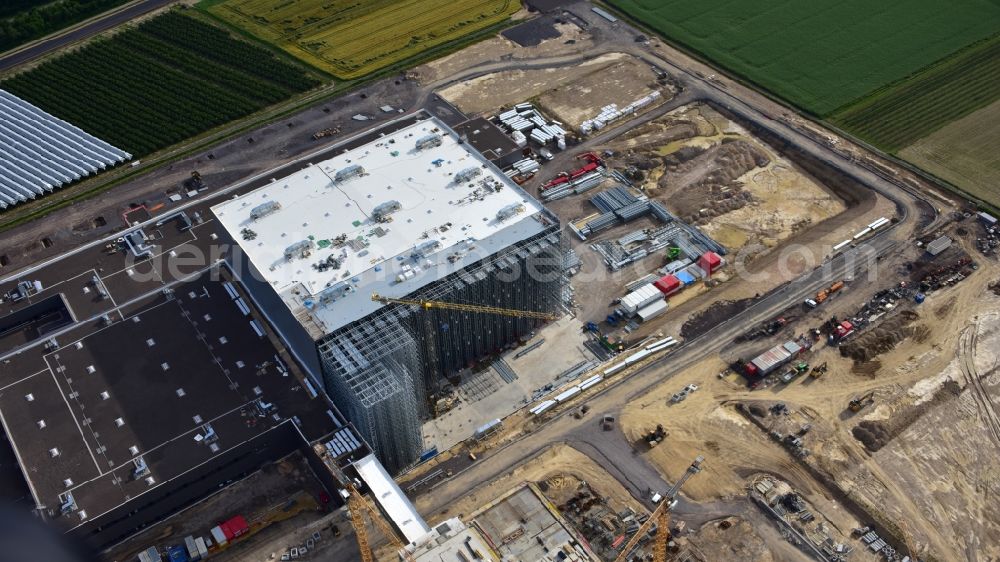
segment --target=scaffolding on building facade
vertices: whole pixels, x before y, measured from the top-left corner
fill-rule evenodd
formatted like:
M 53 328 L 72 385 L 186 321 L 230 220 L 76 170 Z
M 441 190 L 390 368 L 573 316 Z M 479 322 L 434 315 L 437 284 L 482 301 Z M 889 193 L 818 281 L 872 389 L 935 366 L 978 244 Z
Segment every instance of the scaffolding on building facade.
M 345 412 L 391 472 L 397 472 L 417 459 L 422 451 L 421 421 L 430 414 L 429 403 L 436 398 L 441 379 L 530 336 L 541 322 L 530 318 L 492 315 L 442 309 L 426 309 L 405 305 L 387 305 L 366 317 L 345 326 L 320 340 L 318 346 L 326 389 L 338 407 Z M 559 224 L 555 223 L 544 231 L 418 290 L 406 298 L 452 302 L 483 303 L 506 308 L 557 313 L 561 307 L 566 280 Z M 438 357 L 429 357 L 430 350 L 434 350 Z

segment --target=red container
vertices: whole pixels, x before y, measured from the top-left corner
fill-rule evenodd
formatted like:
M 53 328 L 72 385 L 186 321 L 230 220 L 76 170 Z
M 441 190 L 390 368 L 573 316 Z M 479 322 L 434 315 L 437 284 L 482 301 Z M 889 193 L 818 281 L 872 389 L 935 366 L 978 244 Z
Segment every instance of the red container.
M 673 275 L 667 275 L 654 282 L 654 286 L 665 295 L 669 296 L 682 288 L 681 282 Z
M 698 265 L 706 274 L 712 274 L 721 264 L 721 259 L 715 252 L 706 252 L 699 258 Z

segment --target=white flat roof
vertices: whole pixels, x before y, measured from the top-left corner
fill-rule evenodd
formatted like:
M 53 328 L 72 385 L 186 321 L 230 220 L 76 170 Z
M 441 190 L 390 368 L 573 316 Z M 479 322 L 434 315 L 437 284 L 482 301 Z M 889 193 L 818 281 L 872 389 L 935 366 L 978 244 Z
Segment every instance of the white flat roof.
M 371 492 L 373 498 L 409 542 L 413 543 L 428 533 L 430 529 L 410 501 L 378 461 L 374 455 L 369 455 L 352 464 Z
M 364 145 L 315 164 L 244 195 L 213 207 L 213 211 L 258 271 L 295 312 L 307 309 L 322 336 L 383 306 L 370 300 L 372 291 L 398 298 L 543 230 L 550 221 L 538 203 L 442 123 L 432 117 L 387 134 Z M 440 134 L 441 145 L 416 150 L 417 139 Z M 286 249 L 300 242 L 308 248 L 308 256 L 286 258 Z M 338 181 L 337 173 L 360 165 L 365 172 Z M 378 206 L 390 207 L 389 221 L 375 219 Z M 456 174 L 473 170 L 477 177 L 457 184 Z M 270 213 L 255 218 L 250 211 L 270 204 Z M 335 258 L 338 267 L 321 269 L 316 265 Z M 518 212 L 500 219 L 498 213 L 514 207 Z

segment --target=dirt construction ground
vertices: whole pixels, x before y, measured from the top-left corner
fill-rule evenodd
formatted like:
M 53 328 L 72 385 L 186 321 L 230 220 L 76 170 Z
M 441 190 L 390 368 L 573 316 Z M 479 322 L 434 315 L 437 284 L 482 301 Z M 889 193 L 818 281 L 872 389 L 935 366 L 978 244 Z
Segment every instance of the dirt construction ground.
M 612 66 L 591 72 L 571 82 L 549 91 L 538 97 L 538 105 L 548 114 L 578 131 L 582 121 L 594 118 L 601 108 L 613 103 L 622 107 L 656 90 L 669 99 L 669 91 L 656 82 L 657 78 L 652 69 L 634 57 L 627 57 Z
M 664 203 L 670 210 L 688 222 L 700 225 L 704 231 L 734 252 L 752 242 L 772 247 L 792 234 L 841 213 L 846 207 L 837 196 L 815 179 L 794 166 L 789 160 L 707 105 L 696 104 L 679 108 L 659 119 L 629 132 L 609 148 L 620 154 L 611 159 L 611 164 L 621 168 L 636 166 L 646 178 L 641 182 L 648 196 Z
M 570 83 L 595 72 L 600 72 L 632 58 L 628 55 L 621 53 L 609 53 L 596 57 L 587 59 L 579 63 L 556 68 L 512 70 L 489 74 L 459 83 L 439 91 L 439 95 L 468 115 L 492 113 L 502 107 L 532 99 L 548 91 L 557 85 Z
M 534 46 L 524 47 L 501 36 L 497 36 L 470 46 L 455 53 L 420 66 L 411 71 L 411 75 L 415 76 L 420 83 L 430 83 L 476 65 L 491 62 L 529 58 L 578 55 L 587 51 L 593 47 L 594 43 L 590 35 L 571 22 L 557 22 L 552 25 L 558 37 L 544 39 Z
M 737 355 L 747 357 L 820 323 L 820 318 L 849 315 L 879 287 L 892 287 L 904 278 L 906 260 L 924 268 L 928 255 L 914 248 L 895 259 L 880 264 L 878 281 L 856 287 L 773 339 L 735 348 L 723 358 L 712 357 L 626 407 L 621 418 L 626 435 L 634 440 L 659 423 L 670 433 L 663 444 L 645 453 L 666 474 L 678 474 L 694 454 L 706 455 L 706 472 L 686 485 L 686 494 L 699 501 L 743 493 L 747 476 L 758 471 L 779 475 L 804 495 L 838 532 L 848 536 L 852 528 L 876 523 L 900 540 L 907 531 L 924 560 L 985 562 L 1000 557 L 1000 518 L 995 495 L 1000 489 L 1000 419 L 996 413 L 1000 382 L 997 351 L 1000 347 L 1000 288 L 992 290 L 1000 280 L 1000 264 L 975 255 L 979 268 L 957 285 L 932 292 L 901 321 L 856 336 L 869 343 L 888 337 L 894 340 L 872 352 L 874 359 L 860 364 L 821 342 L 805 360 L 814 365 L 826 362 L 830 370 L 817 380 L 804 375 L 787 385 L 779 384 L 751 392 L 738 374 L 719 375 Z M 789 434 L 807 424 L 812 428 L 802 437 L 809 455 L 800 460 L 766 434 L 770 430 Z M 874 391 L 874 403 L 855 414 L 846 408 L 850 398 Z M 679 404 L 670 404 L 669 397 L 690 382 L 702 387 Z M 769 407 L 779 402 L 787 405 L 789 415 L 769 413 Z M 873 452 L 854 435 L 862 436 L 878 450 Z M 848 542 L 859 551 L 864 547 L 855 537 Z M 953 227 L 948 233 L 960 239 Z
M 709 300 L 738 302 L 764 292 L 807 271 L 829 253 L 831 247 L 878 218 L 895 216 L 892 203 L 843 182 L 811 173 L 744 127 L 702 103 L 678 108 L 625 134 L 600 148 L 614 153 L 606 162 L 622 172 L 634 167 L 645 179 L 640 182 L 648 196 L 664 203 L 670 210 L 694 224 L 728 248 L 728 265 L 715 277 L 724 283 L 712 289 L 712 297 L 694 298 L 708 289 L 698 284 L 669 299 L 671 308 L 664 316 L 640 328 L 633 336 L 640 338 L 657 331 L 670 335 L 682 334 L 682 324 L 701 312 Z M 668 262 L 664 253 L 657 253 L 615 272 L 608 272 L 599 254 L 587 246 L 597 240 L 612 240 L 634 231 L 655 226 L 654 219 L 644 218 L 603 231 L 585 242 L 569 237 L 583 263 L 581 273 L 572 279 L 575 292 L 588 298 L 578 300 L 578 318 L 599 321 L 611 312 L 610 302 L 623 295 L 625 284 L 658 269 Z M 587 194 L 553 201 L 548 206 L 564 220 L 574 220 L 597 212 Z M 741 275 L 741 268 L 754 275 Z M 739 282 L 727 282 L 740 275 Z
M 416 500 L 416 506 L 431 525 L 454 516 L 463 517 L 474 512 L 491 501 L 524 482 L 535 482 L 541 486 L 547 498 L 560 505 L 575 492 L 583 481 L 596 493 L 608 500 L 608 508 L 616 512 L 629 508 L 640 514 L 649 514 L 648 510 L 632 497 L 622 485 L 590 458 L 568 445 L 557 444 L 519 465 L 509 474 L 479 489 L 437 513 L 426 513 L 431 494 L 423 494 Z M 706 562 L 719 562 L 731 560 L 751 560 L 758 562 L 804 560 L 797 551 L 783 540 L 777 530 L 761 515 L 750 512 L 747 520 L 735 517 L 728 518 L 737 525 L 725 530 L 719 529 L 717 521 L 707 523 L 684 539 L 682 549 L 692 555 L 691 559 Z

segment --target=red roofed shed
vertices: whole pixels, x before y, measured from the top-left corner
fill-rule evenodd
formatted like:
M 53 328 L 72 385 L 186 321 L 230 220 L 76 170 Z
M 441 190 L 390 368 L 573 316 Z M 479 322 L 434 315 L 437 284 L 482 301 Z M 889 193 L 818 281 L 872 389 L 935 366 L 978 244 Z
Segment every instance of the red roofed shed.
M 710 251 L 704 253 L 699 259 L 698 264 L 701 269 L 708 275 L 714 272 L 721 264 L 721 258 L 715 253 Z
M 244 535 L 249 531 L 249 526 L 245 518 L 240 514 L 221 524 L 220 527 L 228 540 Z
M 682 288 L 682 285 L 678 278 L 673 275 L 667 275 L 662 277 L 654 283 L 654 286 L 665 295 L 669 296 Z

